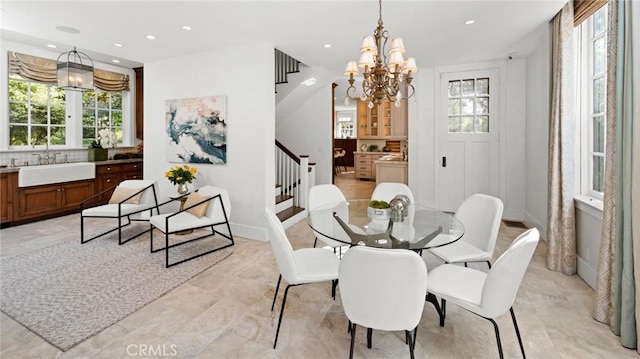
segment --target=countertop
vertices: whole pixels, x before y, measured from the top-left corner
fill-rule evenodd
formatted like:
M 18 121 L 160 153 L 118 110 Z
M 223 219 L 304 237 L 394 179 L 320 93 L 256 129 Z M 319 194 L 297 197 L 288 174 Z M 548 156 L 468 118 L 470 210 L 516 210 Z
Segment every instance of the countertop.
M 143 158 L 132 158 L 128 159 L 111 160 L 101 161 L 95 161 L 96 166 L 103 165 L 110 165 L 119 164 L 132 163 L 143 162 Z M 19 172 L 20 168 L 24 167 L 26 166 L 18 166 L 14 167 L 10 167 L 0 168 L 0 174 L 5 173 L 15 173 Z M 46 165 L 33 165 L 36 166 L 48 166 Z M 78 161 L 81 162 L 88 162 L 86 161 Z M 68 162 L 71 163 L 73 162 Z M 32 167 L 34 166 L 29 166 Z

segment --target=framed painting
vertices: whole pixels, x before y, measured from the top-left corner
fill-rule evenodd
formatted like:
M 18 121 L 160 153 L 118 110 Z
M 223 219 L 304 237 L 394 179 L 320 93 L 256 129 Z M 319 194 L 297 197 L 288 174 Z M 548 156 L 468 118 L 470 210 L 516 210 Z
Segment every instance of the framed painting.
M 168 162 L 190 163 L 227 164 L 226 152 L 227 122 L 226 111 L 226 96 L 210 96 L 182 99 L 166 100 L 166 132 L 168 136 L 167 153 Z

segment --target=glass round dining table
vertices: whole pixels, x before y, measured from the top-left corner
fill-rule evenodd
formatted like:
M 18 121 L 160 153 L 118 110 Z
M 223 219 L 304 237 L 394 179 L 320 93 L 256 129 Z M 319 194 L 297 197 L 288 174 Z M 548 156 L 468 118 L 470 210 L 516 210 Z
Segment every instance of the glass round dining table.
M 416 250 L 428 249 L 446 245 L 455 242 L 464 235 L 464 225 L 452 214 L 428 208 L 416 208 L 414 204 L 410 204 L 404 208 L 404 212 L 392 214 L 389 218 L 379 211 L 368 208 L 369 200 L 351 200 L 347 202 L 335 202 L 320 206 L 309 211 L 308 224 L 320 239 L 324 237 L 349 245 L 363 245 L 381 248 L 394 248 Z

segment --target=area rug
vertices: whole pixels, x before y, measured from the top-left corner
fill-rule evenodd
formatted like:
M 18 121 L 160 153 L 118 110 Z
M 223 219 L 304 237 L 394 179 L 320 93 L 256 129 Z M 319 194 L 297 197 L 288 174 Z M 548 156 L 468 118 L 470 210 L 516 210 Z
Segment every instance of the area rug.
M 196 275 L 227 257 L 233 252 L 233 246 L 166 269 L 164 252 L 149 253 L 149 233 L 120 246 L 115 236 L 106 236 L 81 245 L 79 238 L 21 255 L 2 259 L 0 263 L 0 310 L 59 349 L 65 351 L 115 323 L 185 282 Z M 217 236 L 206 240 L 194 242 L 175 252 L 176 256 L 189 255 L 185 252 L 200 253 L 215 246 L 222 247 L 230 242 Z M 165 237 L 159 232 L 154 232 L 154 246 L 161 246 Z

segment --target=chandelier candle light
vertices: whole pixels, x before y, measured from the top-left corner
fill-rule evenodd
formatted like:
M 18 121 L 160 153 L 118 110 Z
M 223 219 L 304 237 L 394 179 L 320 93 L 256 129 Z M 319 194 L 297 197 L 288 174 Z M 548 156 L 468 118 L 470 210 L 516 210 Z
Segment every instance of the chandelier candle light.
M 362 94 L 358 98 L 364 102 L 368 102 L 368 107 L 373 108 L 375 101 L 380 105 L 385 98 L 394 103 L 396 107 L 400 107 L 402 96 L 402 84 L 405 79 L 408 91 L 406 98 L 412 97 L 415 92 L 412 82 L 412 75 L 418 72 L 415 60 L 412 56 L 405 61 L 403 55 L 406 51 L 401 38 L 392 39 L 388 58 L 384 51 L 388 41 L 388 31 L 384 29 L 382 18 L 382 0 L 379 0 L 379 14 L 378 25 L 372 36 L 365 37 L 360 50 L 361 54 L 359 61 L 348 61 L 344 74 L 349 76 L 349 86 L 345 103 L 348 103 L 348 99 L 357 100 L 355 95 L 354 76 L 359 74 L 358 66 L 363 68 Z

